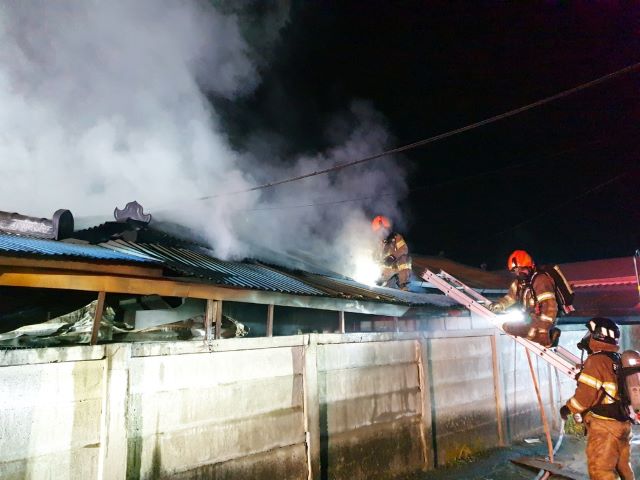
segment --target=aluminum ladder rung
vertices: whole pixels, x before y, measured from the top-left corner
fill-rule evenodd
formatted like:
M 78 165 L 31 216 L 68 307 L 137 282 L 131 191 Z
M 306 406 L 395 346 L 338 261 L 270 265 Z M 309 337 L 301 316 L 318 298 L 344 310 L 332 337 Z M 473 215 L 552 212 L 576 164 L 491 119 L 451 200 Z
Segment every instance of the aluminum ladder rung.
M 484 306 L 491 303 L 488 299 L 445 271 L 436 274 L 428 269 L 424 270 L 422 278 L 471 311 L 483 317 L 491 320 L 497 328 L 513 339 L 529 351 L 535 354 L 563 373 L 574 379 L 579 372 L 580 359 L 562 347 L 548 348 L 524 338 L 507 334 L 497 321 L 497 315 Z

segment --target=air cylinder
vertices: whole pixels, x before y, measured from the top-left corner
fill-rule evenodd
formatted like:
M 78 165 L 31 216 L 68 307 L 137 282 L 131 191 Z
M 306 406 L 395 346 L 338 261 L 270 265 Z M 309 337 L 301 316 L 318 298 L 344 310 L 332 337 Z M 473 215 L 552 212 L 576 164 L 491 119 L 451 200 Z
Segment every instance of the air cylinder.
M 633 350 L 627 350 L 622 353 L 621 357 L 622 373 L 625 379 L 625 384 L 628 397 L 632 407 L 636 413 L 640 411 L 640 352 Z

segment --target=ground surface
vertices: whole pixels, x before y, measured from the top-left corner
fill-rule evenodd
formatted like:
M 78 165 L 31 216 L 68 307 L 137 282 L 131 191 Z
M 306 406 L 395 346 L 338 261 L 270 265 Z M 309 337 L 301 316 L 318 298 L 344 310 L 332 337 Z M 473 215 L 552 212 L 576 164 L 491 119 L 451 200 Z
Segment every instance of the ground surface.
M 509 460 L 525 456 L 537 456 L 544 457 L 547 453 L 544 438 L 540 437 L 541 442 L 536 444 L 528 444 L 524 442 L 519 442 L 512 447 L 496 449 L 486 453 L 467 462 L 462 462 L 452 466 L 409 477 L 403 480 L 533 480 L 537 474 L 536 470 L 517 465 Z M 555 460 L 564 463 L 568 468 L 587 476 L 586 459 L 584 454 L 586 442 L 585 436 L 565 435 Z M 637 478 L 640 479 L 640 427 L 635 427 L 632 449 L 632 465 Z M 565 477 L 555 476 L 549 478 L 559 480 Z

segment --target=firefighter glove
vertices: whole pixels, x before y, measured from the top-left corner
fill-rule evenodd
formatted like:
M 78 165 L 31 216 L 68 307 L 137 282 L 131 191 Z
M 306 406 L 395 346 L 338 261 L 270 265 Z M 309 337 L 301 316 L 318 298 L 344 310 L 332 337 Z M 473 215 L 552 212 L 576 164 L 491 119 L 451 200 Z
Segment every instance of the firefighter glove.
M 385 257 L 384 262 L 385 266 L 392 266 L 396 260 L 395 256 L 391 255 Z
M 569 416 L 571 413 L 570 409 L 565 405 L 563 405 L 560 410 L 560 415 L 562 419 L 566 421 Z
M 500 303 L 490 303 L 487 308 L 492 312 L 495 313 L 503 313 L 505 309 L 504 307 L 505 306 Z

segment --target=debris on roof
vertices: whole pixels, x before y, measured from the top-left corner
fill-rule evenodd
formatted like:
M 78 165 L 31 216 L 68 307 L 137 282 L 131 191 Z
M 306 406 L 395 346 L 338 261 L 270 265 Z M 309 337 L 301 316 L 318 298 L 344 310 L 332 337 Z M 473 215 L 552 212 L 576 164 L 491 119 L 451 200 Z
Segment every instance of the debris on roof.
M 60 209 L 54 213 L 52 219 L 30 217 L 16 213 L 0 212 L 0 232 L 26 236 L 31 237 L 57 240 L 69 237 L 73 233 L 74 227 L 74 218 L 69 210 Z

